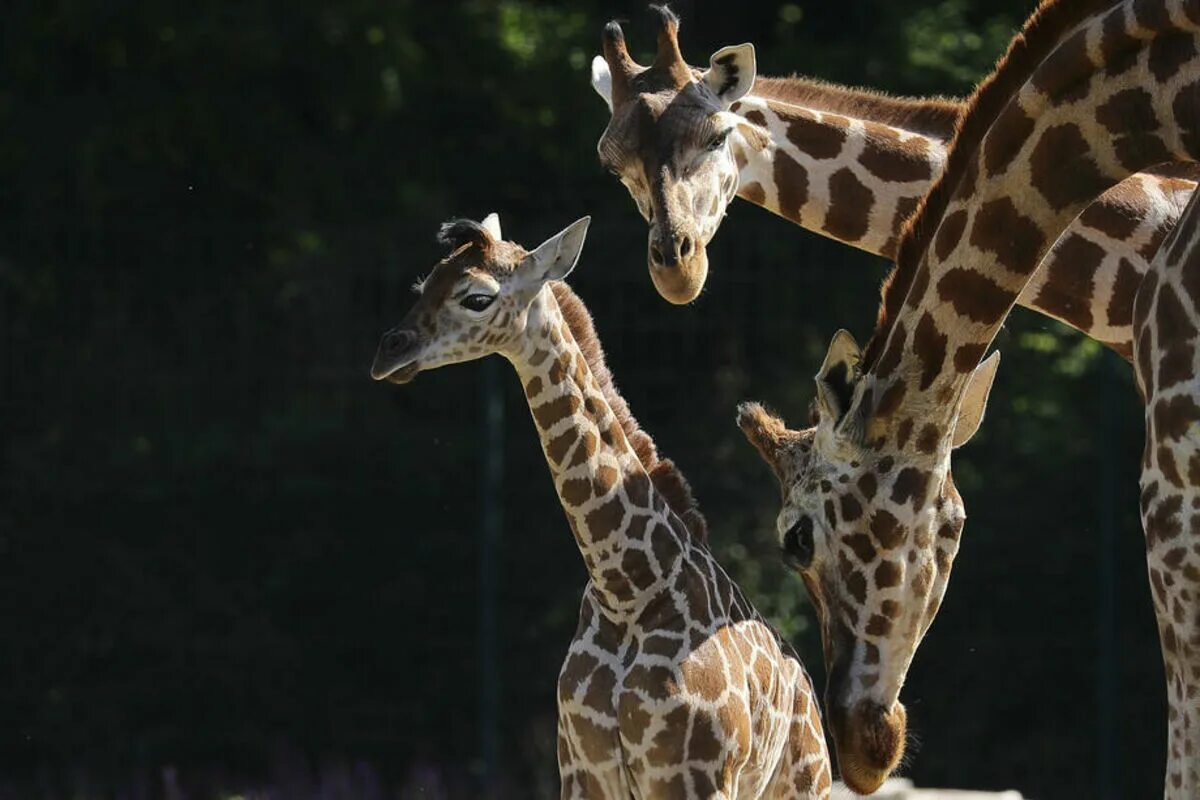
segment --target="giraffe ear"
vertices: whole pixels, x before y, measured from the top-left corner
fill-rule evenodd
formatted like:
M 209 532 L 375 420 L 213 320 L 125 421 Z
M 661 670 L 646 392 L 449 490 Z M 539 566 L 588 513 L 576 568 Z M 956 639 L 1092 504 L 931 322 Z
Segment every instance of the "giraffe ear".
M 496 212 L 491 212 L 482 220 L 481 225 L 485 228 L 495 241 L 503 241 L 499 217 Z
M 537 247 L 517 268 L 521 286 L 525 288 L 540 289 L 545 282 L 553 280 L 563 280 L 573 269 L 581 253 L 590 221 L 589 215 L 574 222 Z
M 815 378 L 817 391 L 817 402 L 822 418 L 831 420 L 836 426 L 850 409 L 858 377 L 858 366 L 861 359 L 861 350 L 851 334 L 843 328 L 834 335 L 824 362 Z
M 988 398 L 1000 360 L 1000 351 L 995 351 L 972 372 L 962 397 L 953 436 L 952 448 L 957 448 L 968 442 L 978 429 L 983 419 Z
M 748 43 L 723 48 L 714 53 L 710 59 L 710 68 L 703 73 L 702 79 L 726 107 L 747 94 L 752 89 L 756 76 L 756 59 L 754 46 Z
M 613 107 L 612 94 L 612 76 L 607 62 L 603 56 L 598 55 L 593 58 L 591 65 L 591 83 L 593 88 L 602 97 L 611 112 Z

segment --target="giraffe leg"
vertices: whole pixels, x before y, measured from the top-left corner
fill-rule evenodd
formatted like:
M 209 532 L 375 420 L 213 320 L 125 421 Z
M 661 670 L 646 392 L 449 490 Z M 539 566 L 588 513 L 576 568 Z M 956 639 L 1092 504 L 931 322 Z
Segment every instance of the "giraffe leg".
M 1200 492 L 1191 487 L 1181 490 L 1172 485 L 1151 467 L 1143 480 L 1143 522 L 1147 539 L 1147 563 L 1163 655 L 1168 697 L 1168 755 L 1164 796 L 1173 800 L 1200 796 L 1200 627 L 1200 516 L 1194 512 L 1200 504 Z M 1200 448 L 1193 448 L 1193 457 L 1200 461 Z
M 1147 444 L 1141 486 L 1141 509 L 1147 549 L 1147 565 L 1161 642 L 1168 697 L 1167 763 L 1164 796 L 1170 800 L 1200 797 L 1200 487 L 1183 477 L 1200 478 L 1200 408 L 1184 395 L 1158 392 L 1147 405 Z

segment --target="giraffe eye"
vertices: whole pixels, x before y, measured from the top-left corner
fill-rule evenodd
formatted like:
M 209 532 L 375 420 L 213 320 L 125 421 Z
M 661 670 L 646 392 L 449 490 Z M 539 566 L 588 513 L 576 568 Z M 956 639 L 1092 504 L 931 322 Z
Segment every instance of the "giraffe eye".
M 729 135 L 731 129 L 727 129 L 715 135 L 708 143 L 708 150 L 719 150 L 725 143 Z
M 782 545 L 782 556 L 785 563 L 790 567 L 797 570 L 807 569 L 811 565 L 814 554 L 814 526 L 811 517 L 804 515 L 785 533 Z
M 461 306 L 473 312 L 481 312 L 487 309 L 493 302 L 496 296 L 484 294 L 469 294 L 460 301 Z

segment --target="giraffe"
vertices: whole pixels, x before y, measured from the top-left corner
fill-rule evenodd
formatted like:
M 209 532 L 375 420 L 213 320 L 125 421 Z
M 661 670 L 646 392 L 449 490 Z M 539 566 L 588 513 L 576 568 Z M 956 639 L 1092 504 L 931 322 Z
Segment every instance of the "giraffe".
M 897 248 L 896 266 L 885 285 L 874 334 L 863 351 L 845 331 L 836 334 L 818 374 L 811 427 L 794 432 L 756 403 L 741 406 L 737 422 L 782 482 L 783 506 L 775 524 L 786 561 L 799 572 L 819 611 L 829 675 L 825 710 L 844 780 L 859 791 L 873 790 L 894 767 L 903 752 L 907 717 L 898 697 L 909 665 L 942 600 L 966 517 L 950 471 L 951 452 L 968 440 L 982 419 L 999 355 L 980 360 L 1043 256 L 1081 210 L 1108 188 L 1153 163 L 1195 161 L 1200 152 L 1200 0 L 1043 0 L 996 69 L 971 97 L 950 150 L 946 168 L 909 221 Z M 1188 221 L 1150 267 L 1135 297 L 1132 319 L 1133 361 L 1145 403 L 1147 430 L 1141 482 L 1142 518 L 1168 687 L 1166 798 L 1200 797 L 1200 496 L 1200 381 L 1195 362 L 1200 290 L 1193 242 L 1199 213 L 1190 200 Z
M 577 262 L 589 220 L 581 219 L 530 252 L 501 237 L 498 217 L 492 214 L 481 223 L 461 219 L 444 225 L 439 239 L 453 250 L 418 287 L 419 299 L 400 324 L 383 336 L 371 373 L 374 379 L 406 384 L 420 372 L 498 352 L 512 363 L 521 381 L 558 495 L 589 574 L 576 633 L 558 678 L 558 755 L 563 798 L 796 798 L 811 800 L 829 797 L 831 777 L 822 723 L 809 677 L 793 651 L 761 617 L 713 557 L 707 545 L 705 523 L 681 474 L 669 460 L 660 459 L 651 438 L 642 431 L 614 386 L 587 309 L 562 280 Z
M 893 258 L 902 225 L 945 166 L 946 151 L 962 110 L 961 102 L 937 98 L 916 101 L 799 78 L 758 78 L 753 44 L 723 47 L 712 55 L 706 72 L 686 65 L 678 47 L 678 19 L 665 7 L 656 7 L 659 53 L 648 69 L 631 61 L 620 25 L 610 22 L 603 35 L 603 54 L 592 61 L 592 84 L 613 113 L 597 147 L 601 162 L 622 181 L 650 223 L 649 271 L 660 294 L 671 302 L 690 303 L 702 289 L 707 273 L 707 244 L 715 234 L 733 197 L 741 197 L 808 229 L 878 255 Z M 1072 223 L 1019 296 L 1017 303 L 1066 323 L 1130 359 L 1133 298 L 1151 258 L 1194 189 L 1200 172 L 1190 166 L 1140 174 L 1107 191 Z

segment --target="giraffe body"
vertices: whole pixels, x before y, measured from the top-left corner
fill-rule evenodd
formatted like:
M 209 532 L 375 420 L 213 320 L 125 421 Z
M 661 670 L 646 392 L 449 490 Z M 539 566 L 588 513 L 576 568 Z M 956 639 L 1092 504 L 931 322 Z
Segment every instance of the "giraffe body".
M 944 99 L 910 100 L 799 78 L 755 78 L 752 46 L 725 48 L 713 55 L 711 71 L 732 53 L 740 56 L 738 76 L 746 94 L 717 93 L 707 72 L 673 63 L 678 23 L 663 22 L 659 38 L 667 54 L 649 68 L 628 67 L 627 90 L 613 94 L 612 75 L 623 63 L 611 41 L 593 65 L 593 82 L 612 108 L 613 116 L 598 146 L 601 160 L 621 179 L 652 226 L 652 240 L 668 222 L 695 239 L 692 258 L 669 268 L 651 258 L 650 271 L 656 285 L 669 299 L 684 303 L 694 298 L 704 284 L 702 276 L 685 280 L 675 274 L 709 268 L 703 248 L 715 234 L 732 197 L 741 197 L 814 232 L 892 259 L 906 221 L 944 168 L 962 104 Z M 1134 297 L 1151 259 L 1196 186 L 1200 171 L 1190 166 L 1159 173 L 1152 169 L 1106 191 L 1070 225 L 1017 298 L 1017 304 L 1058 319 L 1130 358 L 1133 348 L 1131 318 Z M 707 130 L 728 130 L 727 143 L 705 155 Z
M 815 427 L 795 433 L 757 406 L 743 406 L 738 422 L 781 479 L 785 503 L 778 520 L 780 541 L 820 606 L 830 678 L 826 709 L 844 778 L 859 789 L 875 788 L 901 756 L 905 718 L 898 697 L 916 648 L 938 611 L 960 540 L 965 513 L 950 472 L 951 451 L 967 441 L 980 422 L 998 361 L 981 357 L 1048 251 L 1095 198 L 1138 171 L 1163 162 L 1193 163 L 1200 155 L 1200 3 L 1196 0 L 1050 0 L 1041 4 L 991 78 L 980 85 L 962 119 L 943 174 L 923 200 L 898 244 L 896 268 L 885 287 L 876 332 L 862 353 L 847 333 L 836 336 L 818 376 Z M 1168 677 L 1168 756 L 1164 795 L 1172 799 L 1200 797 L 1200 649 L 1195 648 L 1200 590 L 1200 519 L 1191 503 L 1200 482 L 1200 458 L 1195 457 L 1197 409 L 1196 334 L 1200 283 L 1190 279 L 1198 213 L 1193 201 L 1182 225 L 1149 265 L 1130 314 L 1131 351 L 1147 403 L 1147 445 L 1142 495 L 1149 567 Z
M 589 575 L 577 629 L 558 679 L 559 758 L 563 798 L 798 798 L 804 800 L 829 797 L 831 778 L 822 725 L 809 678 L 796 656 L 753 608 L 707 549 L 704 523 L 677 468 L 660 457 L 615 390 L 587 310 L 560 280 L 574 267 L 587 224 L 583 219 L 531 252 L 500 239 L 498 220 L 490 216 L 483 224 L 461 221 L 445 226 L 443 239 L 456 249 L 419 285 L 421 297 L 402 323 L 384 336 L 371 375 L 404 384 L 422 371 L 499 352 L 512 363 L 522 383 L 558 495 Z

